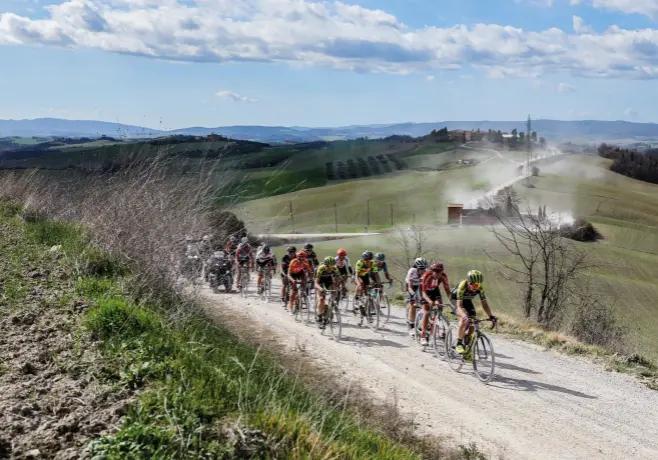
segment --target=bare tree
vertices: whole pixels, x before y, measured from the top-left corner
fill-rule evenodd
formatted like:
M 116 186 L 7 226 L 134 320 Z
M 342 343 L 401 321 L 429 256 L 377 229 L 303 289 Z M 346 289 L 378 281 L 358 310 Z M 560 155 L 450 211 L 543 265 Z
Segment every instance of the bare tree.
M 497 213 L 499 225 L 492 227 L 492 232 L 505 250 L 505 255 L 514 256 L 511 260 L 488 253 L 488 256 L 502 267 L 502 276 L 519 284 L 522 288 L 523 313 L 528 318 L 532 317 L 542 325 L 555 329 L 559 327 L 569 306 L 578 303 L 578 299 L 582 292 L 581 280 L 586 271 L 594 266 L 589 257 L 590 252 L 578 246 L 572 241 L 561 236 L 559 221 L 552 219 L 542 219 L 528 211 L 522 213 L 518 207 L 514 206 L 511 213 Z
M 414 259 L 421 257 L 432 257 L 438 255 L 438 248 L 430 243 L 427 228 L 421 225 L 414 224 L 408 227 L 400 227 L 395 230 L 395 241 L 396 245 L 400 250 L 402 255 L 398 257 L 391 257 L 391 263 L 405 271 L 412 266 Z

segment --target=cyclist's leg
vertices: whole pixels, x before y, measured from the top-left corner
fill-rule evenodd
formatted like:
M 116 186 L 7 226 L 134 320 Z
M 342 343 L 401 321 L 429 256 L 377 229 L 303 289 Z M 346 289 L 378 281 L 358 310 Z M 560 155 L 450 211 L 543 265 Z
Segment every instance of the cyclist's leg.
M 421 322 L 421 326 L 422 330 L 421 334 L 421 338 L 426 338 L 427 336 L 427 329 L 428 325 L 430 308 L 430 304 L 426 301 L 422 301 L 423 316 Z
M 322 289 L 316 289 L 316 293 L 318 300 L 318 312 L 317 310 L 318 322 L 323 315 L 324 315 L 325 311 L 325 300 L 326 294 L 324 290 Z M 325 284 L 321 284 L 321 288 L 322 287 L 326 289 L 326 285 Z
M 466 331 L 469 325 L 469 317 L 476 317 L 476 312 L 472 300 L 469 299 L 462 302 L 462 308 L 458 308 L 457 312 L 460 318 L 459 325 L 459 330 L 457 346 L 457 352 L 462 353 L 464 352 L 464 338 L 466 334 Z

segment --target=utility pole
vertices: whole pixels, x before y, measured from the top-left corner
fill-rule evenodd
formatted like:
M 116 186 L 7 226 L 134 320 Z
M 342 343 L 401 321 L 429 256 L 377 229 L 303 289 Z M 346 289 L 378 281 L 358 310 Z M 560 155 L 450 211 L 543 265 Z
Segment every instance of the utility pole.
M 338 233 L 338 227 L 337 210 L 337 205 L 338 204 L 334 203 L 334 208 L 335 226 L 335 233 Z
M 291 222 L 292 229 L 292 233 L 296 232 L 295 231 L 294 218 L 294 214 L 293 209 L 292 202 L 293 201 L 289 200 L 289 210 Z
M 370 199 L 368 199 L 367 202 L 367 227 L 370 227 Z
M 390 203 L 390 221 L 392 227 L 394 224 L 393 204 L 394 203 Z
M 525 182 L 527 187 L 529 185 L 530 177 L 530 164 L 532 160 L 532 142 L 531 138 L 532 130 L 532 124 L 530 115 L 528 115 L 526 127 L 526 138 L 527 142 L 526 151 L 526 175 Z

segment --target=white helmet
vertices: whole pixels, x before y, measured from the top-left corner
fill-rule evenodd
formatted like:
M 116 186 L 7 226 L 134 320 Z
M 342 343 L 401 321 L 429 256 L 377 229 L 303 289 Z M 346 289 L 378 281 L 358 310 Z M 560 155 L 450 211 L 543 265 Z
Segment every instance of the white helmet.
M 206 242 L 210 241 L 210 236 L 208 235 L 204 235 L 202 238 L 202 240 Z
M 241 243 L 246 244 L 248 243 L 248 239 L 246 236 L 241 239 Z

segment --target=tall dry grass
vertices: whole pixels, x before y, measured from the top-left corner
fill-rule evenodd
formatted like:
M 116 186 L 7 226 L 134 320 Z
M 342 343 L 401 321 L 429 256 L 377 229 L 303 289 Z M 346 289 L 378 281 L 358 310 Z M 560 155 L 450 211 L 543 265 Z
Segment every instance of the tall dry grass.
M 208 215 L 213 209 L 213 204 L 224 183 L 219 160 L 215 162 L 194 162 L 199 168 L 193 173 L 184 174 L 179 172 L 185 166 L 180 159 L 163 154 L 138 160 L 114 173 L 63 171 L 58 172 L 34 170 L 4 171 L 0 172 L 0 199 L 13 199 L 23 203 L 22 215 L 26 220 L 51 219 L 82 223 L 93 245 L 116 257 L 130 269 L 134 276 L 134 286 L 140 297 L 181 296 L 180 267 L 187 236 L 197 237 L 212 232 L 219 239 L 224 237 L 221 222 L 214 221 L 214 228 L 209 228 Z

